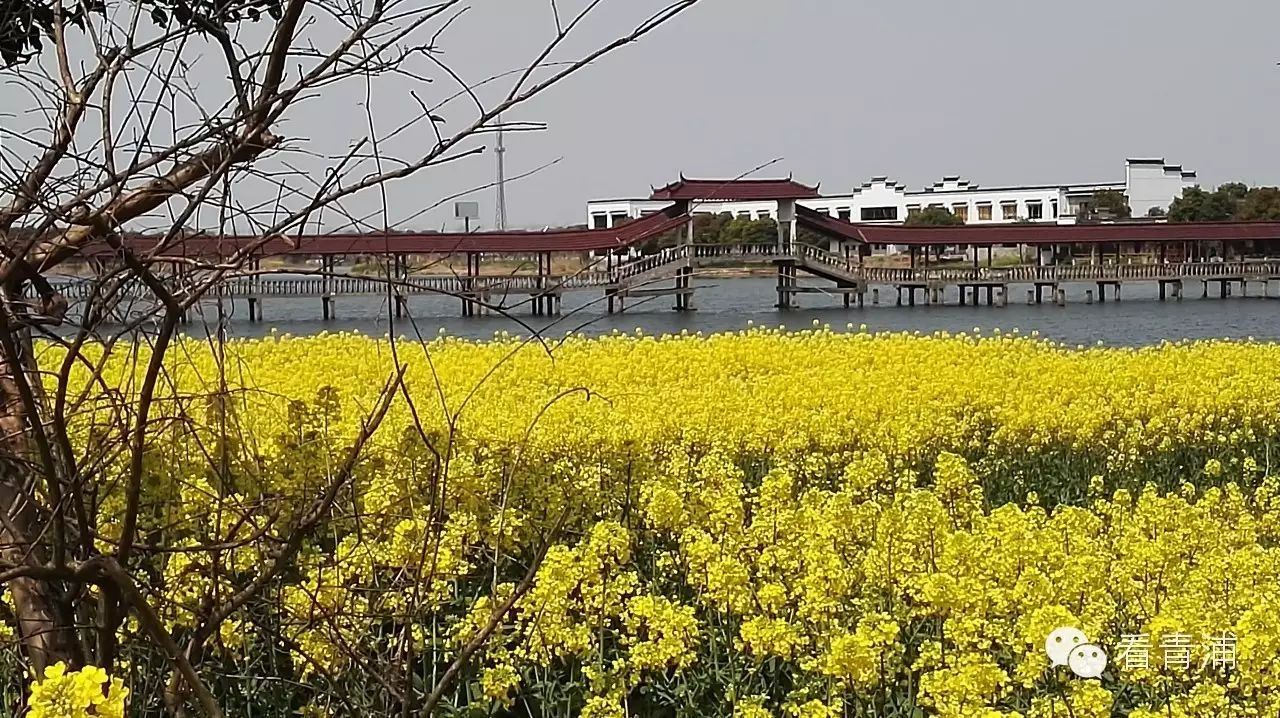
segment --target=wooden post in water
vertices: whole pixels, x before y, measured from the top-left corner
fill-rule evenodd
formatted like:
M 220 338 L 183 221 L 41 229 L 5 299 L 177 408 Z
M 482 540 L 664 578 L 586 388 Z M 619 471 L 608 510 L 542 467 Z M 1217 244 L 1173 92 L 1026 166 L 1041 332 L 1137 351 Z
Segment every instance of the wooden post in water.
M 249 320 L 251 323 L 262 320 L 262 314 L 258 294 L 260 283 L 260 276 L 258 272 L 260 269 L 260 259 L 256 257 L 251 260 L 250 266 L 253 273 L 251 280 L 248 284 L 249 288 L 248 304 Z
M 394 316 L 398 319 L 403 317 L 405 310 L 404 283 L 407 279 L 407 261 L 404 255 L 396 254 L 393 255 L 391 276 L 392 280 L 392 294 L 394 305 Z
M 332 274 L 334 266 L 334 256 L 326 254 L 322 256 L 322 279 L 321 283 L 322 305 L 322 314 L 324 322 L 332 319 L 334 315 L 332 303 Z

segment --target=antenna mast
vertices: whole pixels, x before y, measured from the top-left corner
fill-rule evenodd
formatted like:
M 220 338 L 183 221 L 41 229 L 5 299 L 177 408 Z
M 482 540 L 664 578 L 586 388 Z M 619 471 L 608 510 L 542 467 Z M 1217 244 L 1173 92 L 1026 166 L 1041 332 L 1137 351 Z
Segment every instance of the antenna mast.
M 496 227 L 500 232 L 507 229 L 507 221 L 505 187 L 505 172 L 504 157 L 505 151 L 501 115 L 495 118 L 497 122 L 496 145 L 495 149 L 497 164 L 496 193 Z

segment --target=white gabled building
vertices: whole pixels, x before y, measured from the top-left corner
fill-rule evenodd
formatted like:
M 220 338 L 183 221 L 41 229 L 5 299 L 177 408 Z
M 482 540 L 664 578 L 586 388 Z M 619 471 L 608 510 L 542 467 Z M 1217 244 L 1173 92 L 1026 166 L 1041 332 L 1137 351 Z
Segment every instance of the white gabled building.
M 1134 217 L 1144 217 L 1154 208 L 1164 209 L 1187 188 L 1197 184 L 1196 174 L 1177 165 L 1166 164 L 1164 158 L 1127 158 L 1124 181 L 1105 183 L 983 187 L 957 176 L 948 176 L 924 189 L 913 190 L 884 176 L 874 177 L 849 193 L 799 200 L 798 204 L 847 221 L 862 223 L 901 223 L 913 214 L 931 206 L 943 207 L 970 223 L 981 224 L 1025 221 L 1064 224 L 1073 224 L 1080 209 L 1097 191 L 1114 190 L 1126 194 Z M 667 206 L 669 202 L 646 199 L 590 200 L 587 207 L 588 227 L 609 228 L 627 219 L 634 219 Z M 724 213 L 755 219 L 776 217 L 778 203 L 771 201 L 711 201 L 694 204 L 693 211 L 701 213 Z

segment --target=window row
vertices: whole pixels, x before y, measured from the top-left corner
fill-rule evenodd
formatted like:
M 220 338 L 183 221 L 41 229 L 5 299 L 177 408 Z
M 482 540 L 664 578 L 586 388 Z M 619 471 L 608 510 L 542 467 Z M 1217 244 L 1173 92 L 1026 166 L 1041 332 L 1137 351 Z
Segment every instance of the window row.
M 1025 203 L 1026 212 L 1025 216 L 1019 215 L 1019 207 L 1016 201 L 999 202 L 1000 219 L 1006 221 L 1015 221 L 1019 219 L 1038 220 L 1045 218 L 1043 201 L 1031 200 Z M 941 203 L 933 203 L 926 207 L 931 208 L 946 209 L 963 221 L 968 222 L 970 218 L 970 205 L 966 203 L 955 203 L 948 206 Z M 993 221 L 995 204 L 990 202 L 979 202 L 975 205 L 977 221 Z M 923 211 L 924 205 L 907 205 L 907 216 L 911 217 L 919 214 Z M 1058 200 L 1051 200 L 1051 217 L 1056 218 L 1058 214 Z

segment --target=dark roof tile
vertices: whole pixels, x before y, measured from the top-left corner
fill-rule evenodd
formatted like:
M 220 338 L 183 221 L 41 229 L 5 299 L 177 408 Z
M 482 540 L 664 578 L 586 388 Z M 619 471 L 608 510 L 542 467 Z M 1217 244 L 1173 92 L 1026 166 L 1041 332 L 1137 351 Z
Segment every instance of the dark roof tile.
M 682 179 L 655 190 L 651 199 L 656 200 L 681 201 L 685 200 L 756 201 L 817 198 L 821 195 L 816 186 L 812 187 L 787 179 L 748 179 L 728 180 L 706 179 Z

